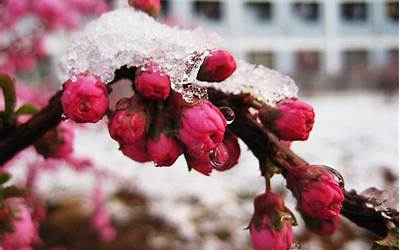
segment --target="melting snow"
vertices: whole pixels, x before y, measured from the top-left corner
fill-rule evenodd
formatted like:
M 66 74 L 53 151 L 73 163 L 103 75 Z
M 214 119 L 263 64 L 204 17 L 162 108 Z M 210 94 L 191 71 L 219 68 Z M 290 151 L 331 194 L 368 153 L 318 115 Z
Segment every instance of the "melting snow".
M 66 54 L 62 57 L 60 67 L 60 78 L 63 82 L 69 78 L 74 79 L 79 73 L 90 72 L 98 76 L 105 82 L 111 81 L 114 77 L 114 71 L 123 66 L 142 66 L 151 61 L 156 62 L 172 79 L 171 87 L 176 91 L 183 94 L 187 101 L 191 101 L 194 95 L 201 97 L 206 97 L 205 87 L 211 84 L 196 81 L 196 77 L 199 69 L 205 57 L 211 50 L 220 47 L 221 38 L 216 34 L 200 28 L 188 30 L 171 27 L 157 22 L 151 17 L 142 12 L 136 11 L 132 8 L 122 8 L 104 14 L 96 20 L 88 24 L 84 30 L 76 34 L 69 45 Z M 265 102 L 272 105 L 278 101 L 290 97 L 295 97 L 297 93 L 297 88 L 292 79 L 276 71 L 257 65 L 253 65 L 239 60 L 237 70 L 232 77 L 221 83 L 210 85 L 230 93 L 250 93 Z M 183 85 L 188 83 L 194 83 L 188 88 Z

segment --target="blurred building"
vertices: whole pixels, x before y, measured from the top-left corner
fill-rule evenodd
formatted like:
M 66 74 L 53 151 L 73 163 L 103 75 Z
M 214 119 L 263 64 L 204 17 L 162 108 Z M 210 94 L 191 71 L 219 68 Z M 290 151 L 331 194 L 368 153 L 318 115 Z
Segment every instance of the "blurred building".
M 227 48 L 240 57 L 257 64 L 263 64 L 267 66 L 295 76 L 303 87 L 312 87 L 316 82 L 320 85 L 324 82 L 330 85 L 330 80 L 334 79 L 336 85 L 352 85 L 359 86 L 388 84 L 380 82 L 384 79 L 397 76 L 389 85 L 398 84 L 398 65 L 399 5 L 398 1 L 380 0 L 351 0 L 317 0 L 307 1 L 283 0 L 162 0 L 164 18 L 188 25 L 199 25 L 207 27 L 221 34 L 225 39 Z M 380 74 L 390 74 L 383 78 Z

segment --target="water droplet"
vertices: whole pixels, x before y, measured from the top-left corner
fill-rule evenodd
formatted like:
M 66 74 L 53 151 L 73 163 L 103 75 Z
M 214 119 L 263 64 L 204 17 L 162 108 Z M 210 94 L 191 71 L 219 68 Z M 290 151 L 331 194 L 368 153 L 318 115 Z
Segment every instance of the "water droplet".
M 229 154 L 228 150 L 224 144 L 222 143 L 220 143 L 216 148 L 215 150 L 210 151 L 209 156 L 210 161 L 212 166 L 215 168 L 220 168 L 224 166 L 227 162 L 229 158 Z
M 68 120 L 68 118 L 63 112 L 61 115 L 61 120 L 64 121 Z
M 371 203 L 367 203 L 364 205 L 368 208 L 374 208 L 374 205 L 370 204 Z
M 391 219 L 393 218 L 387 214 L 386 213 L 385 211 L 381 211 L 381 216 L 385 218 L 390 220 Z
M 343 189 L 345 185 L 343 176 L 335 169 L 331 167 L 327 166 L 322 166 L 326 169 L 332 173 L 339 185 L 342 189 Z
M 300 250 L 301 248 L 301 244 L 299 242 L 295 241 L 294 241 L 291 246 L 290 249 L 293 250 Z
M 225 106 L 221 107 L 219 109 L 224 116 L 226 120 L 228 125 L 232 123 L 233 123 L 233 122 L 235 118 L 235 114 L 233 110 L 229 107 Z

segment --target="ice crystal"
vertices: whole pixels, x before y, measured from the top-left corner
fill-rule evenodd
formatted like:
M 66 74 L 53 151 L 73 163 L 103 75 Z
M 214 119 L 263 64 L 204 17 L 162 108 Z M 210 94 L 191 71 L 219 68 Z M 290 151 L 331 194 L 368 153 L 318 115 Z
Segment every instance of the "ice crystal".
M 192 30 L 185 30 L 167 26 L 157 22 L 153 18 L 142 12 L 136 11 L 132 8 L 122 8 L 104 14 L 96 20 L 88 24 L 84 30 L 76 34 L 61 61 L 60 70 L 60 78 L 64 81 L 84 72 L 90 72 L 98 76 L 105 82 L 111 81 L 114 77 L 114 71 L 122 66 L 140 66 L 150 61 L 157 63 L 164 71 L 170 75 L 174 89 L 183 83 L 188 83 L 195 79 L 199 68 L 209 50 L 218 47 L 220 40 L 219 36 L 200 28 Z
M 255 65 L 242 61 L 238 61 L 236 70 L 231 77 L 220 83 L 201 83 L 215 88 L 225 92 L 234 94 L 247 93 L 270 105 L 274 106 L 279 101 L 286 98 L 296 97 L 298 89 L 293 80 L 289 77 L 277 71 L 265 67 L 261 65 Z
M 122 8 L 107 13 L 87 25 L 85 29 L 75 35 L 61 60 L 60 71 L 60 77 L 62 81 L 69 79 L 75 79 L 78 74 L 88 72 L 97 75 L 105 82 L 113 80 L 115 71 L 124 65 L 137 67 L 142 66 L 151 61 L 157 63 L 171 78 L 171 87 L 176 91 L 182 94 L 185 100 L 189 102 L 196 98 L 204 98 L 208 95 L 205 90 L 205 86 L 213 86 L 229 93 L 248 93 L 269 104 L 273 105 L 279 100 L 290 97 L 295 97 L 297 93 L 297 87 L 290 78 L 276 71 L 260 66 L 253 65 L 240 61 L 236 72 L 229 78 L 223 82 L 214 84 L 196 81 L 196 77 L 200 66 L 205 58 L 212 49 L 219 48 L 220 37 L 214 33 L 199 28 L 188 30 L 172 27 L 156 22 L 153 18 L 142 12 L 137 11 L 132 8 Z

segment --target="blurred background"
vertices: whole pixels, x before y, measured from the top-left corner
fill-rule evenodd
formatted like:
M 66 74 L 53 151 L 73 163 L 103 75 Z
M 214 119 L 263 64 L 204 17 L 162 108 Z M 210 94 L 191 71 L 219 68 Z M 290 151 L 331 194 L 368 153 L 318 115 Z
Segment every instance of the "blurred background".
M 315 108 L 316 122 L 309 141 L 292 143 L 292 149 L 311 163 L 329 165 L 340 171 L 345 179 L 346 189 L 355 189 L 360 192 L 371 186 L 381 189 L 391 188 L 398 192 L 399 134 L 398 106 L 399 62 L 399 1 L 377 0 L 364 1 L 330 0 L 299 1 L 293 0 L 227 0 L 221 1 L 163 0 L 160 22 L 187 28 L 203 26 L 220 34 L 224 39 L 224 46 L 239 58 L 278 70 L 292 77 L 300 88 L 299 96 Z M 90 160 L 93 171 L 80 170 L 75 162 L 51 162 L 61 168 L 46 167 L 37 178 L 35 193 L 48 204 L 48 217 L 41 229 L 42 249 L 181 249 L 234 250 L 251 249 L 248 233 L 245 229 L 253 212 L 252 201 L 264 188 L 263 178 L 259 175 L 258 162 L 241 142 L 242 157 L 238 165 L 228 172 L 216 173 L 207 178 L 196 172 L 188 172 L 185 161 L 181 158 L 171 168 L 155 168 L 150 164 L 138 164 L 125 157 L 117 150 L 118 146 L 109 136 L 104 124 L 76 126 L 75 157 Z M 49 96 L 62 85 L 57 78 L 57 64 L 67 45 L 73 31 L 79 29 L 105 11 L 126 5 L 126 1 L 68 0 L 0 0 L 0 70 L 17 77 L 18 84 L 31 88 L 26 93 L 32 102 L 45 103 L 44 93 Z M 297 214 L 299 225 L 295 230 L 297 242 L 293 249 L 339 249 L 348 250 L 369 249 L 375 237 L 344 219 L 337 233 L 332 237 L 320 238 L 304 230 L 304 224 Z M 29 149 L 10 163 L 9 171 L 14 174 L 14 183 L 25 183 L 35 168 L 50 164 Z M 107 210 L 117 234 L 110 240 L 104 240 L 98 230 L 90 224 L 93 209 L 92 199 L 97 193 L 103 197 L 101 203 Z M 279 175 L 273 179 L 273 190 L 284 195 L 288 207 L 295 211 L 295 201 L 285 188 L 285 181 Z M 24 11 L 22 2 L 34 6 L 31 11 Z
M 204 26 L 221 34 L 226 40 L 226 46 L 237 56 L 250 62 L 267 66 L 293 76 L 302 90 L 318 90 L 352 88 L 388 88 L 396 91 L 398 83 L 398 28 L 399 16 L 398 1 L 387 1 L 383 0 L 365 1 L 332 0 L 308 1 L 282 0 L 277 1 L 255 0 L 200 1 L 196 0 L 162 0 L 162 13 L 164 20 L 189 25 L 199 25 Z

